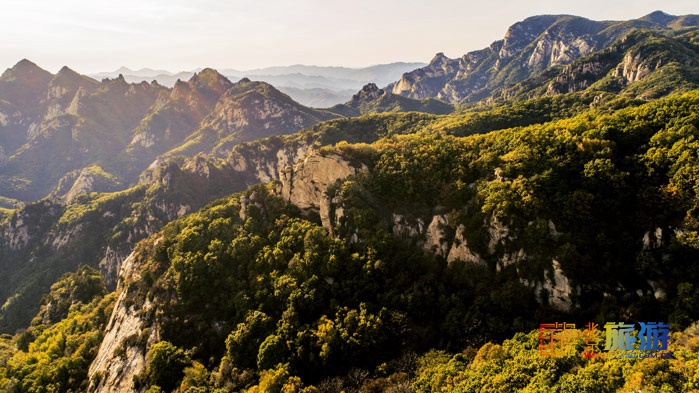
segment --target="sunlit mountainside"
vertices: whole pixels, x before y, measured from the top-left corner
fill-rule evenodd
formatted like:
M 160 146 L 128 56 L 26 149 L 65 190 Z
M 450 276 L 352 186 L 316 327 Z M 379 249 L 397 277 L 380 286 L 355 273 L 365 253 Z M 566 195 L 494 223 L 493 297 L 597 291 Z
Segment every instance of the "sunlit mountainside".
M 691 392 L 699 389 L 699 67 L 699 15 L 671 16 L 658 11 L 634 21 L 600 22 L 568 15 L 533 16 L 509 27 L 503 40 L 454 60 L 440 54 L 389 81 L 378 78 L 387 69 L 373 69 L 341 104 L 320 108 L 303 105 L 268 80 L 206 68 L 167 83 L 131 80 L 124 75 L 83 76 L 64 66 L 56 75 L 25 59 L 0 75 L 0 332 L 0 392 L 440 392 L 541 391 L 566 392 Z M 283 78 L 307 72 L 326 78 L 359 78 L 352 69 L 304 68 L 265 69 L 261 74 Z M 570 327 L 549 353 L 542 349 L 541 323 Z M 629 334 L 616 336 L 608 322 L 625 323 Z M 133 78 L 167 75 L 160 70 L 145 70 Z

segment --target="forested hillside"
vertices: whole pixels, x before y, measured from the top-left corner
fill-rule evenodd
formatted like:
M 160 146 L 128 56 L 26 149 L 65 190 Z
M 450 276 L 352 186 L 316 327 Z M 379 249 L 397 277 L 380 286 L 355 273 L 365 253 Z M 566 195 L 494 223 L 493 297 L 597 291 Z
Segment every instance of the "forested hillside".
M 163 231 L 139 246 L 122 278 L 122 293 L 105 335 L 117 339 L 122 312 L 141 326 L 140 334 L 101 345 L 99 365 L 90 372 L 92 386 L 159 386 L 166 390 L 197 385 L 237 390 L 255 386 L 264 391 L 287 385 L 287 389 L 377 386 L 433 391 L 456 386 L 470 392 L 467 381 L 493 362 L 535 355 L 531 336 L 517 336 L 518 349 L 489 345 L 550 320 L 603 323 L 614 320 L 667 320 L 676 332 L 689 327 L 698 317 L 696 220 L 692 217 L 697 201 L 693 140 L 697 137 L 699 94 L 693 93 L 611 112 L 593 109 L 572 118 L 463 137 L 433 132 L 429 126 L 414 135 L 391 135 L 370 144 L 341 143 L 319 150 L 317 157 L 340 157 L 355 174 L 327 185 L 328 217 L 322 220 L 320 206 L 309 200 L 303 211 L 289 202 L 298 191 L 285 179 L 219 200 L 203 210 L 167 225 Z M 574 366 L 616 380 L 616 387 L 662 382 L 636 381 L 638 373 L 654 376 L 667 368 L 679 370 L 670 385 L 688 389 L 696 376 L 682 367 L 697 356 L 690 331 L 675 359 L 630 361 L 542 360 L 539 366 L 521 370 L 523 384 L 551 367 L 556 376 L 535 383 L 545 386 L 575 386 Z M 133 379 L 114 374 L 118 364 L 143 364 Z M 418 355 L 432 349 L 466 353 L 450 362 L 447 355 L 429 355 L 415 364 Z M 309 159 L 293 168 L 291 179 L 301 179 Z M 44 329 L 37 326 L 20 336 L 30 341 Z M 619 372 L 595 371 L 600 367 L 619 367 Z M 454 374 L 453 386 L 440 376 Z
M 697 17 L 653 14 L 631 22 L 596 22 L 570 16 L 540 16 L 512 25 L 504 41 L 454 62 L 442 57 L 385 89 L 369 83 L 347 103 L 323 111 L 301 106 L 268 84 L 243 79 L 235 84 L 208 68 L 170 89 L 154 84 L 130 85 L 120 78 L 98 82 L 65 68 L 55 76 L 24 60 L 0 76 L 0 134 L 0 228 L 0 392 L 439 392 L 532 391 L 581 392 L 694 391 L 699 389 L 699 96 L 697 72 Z M 671 326 L 670 359 L 585 358 L 578 352 L 588 344 L 581 335 L 571 335 L 563 357 L 542 356 L 536 330 L 543 322 L 596 323 L 603 341 L 605 322 L 663 321 Z M 51 164 L 61 154 L 71 158 Z

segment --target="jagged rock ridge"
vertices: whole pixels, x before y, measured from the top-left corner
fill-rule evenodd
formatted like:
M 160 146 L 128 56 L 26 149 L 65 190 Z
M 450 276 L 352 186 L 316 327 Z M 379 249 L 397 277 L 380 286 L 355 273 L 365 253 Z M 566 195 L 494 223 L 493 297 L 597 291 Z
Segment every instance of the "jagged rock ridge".
M 682 38 L 676 36 L 699 27 L 698 19 L 696 15 L 676 16 L 656 12 L 637 20 L 618 22 L 598 22 L 579 17 L 564 15 L 547 15 L 528 18 L 511 26 L 506 33 L 503 40 L 495 41 L 490 47 L 469 53 L 457 59 L 449 59 L 442 53 L 438 53 L 426 67 L 404 74 L 400 80 L 388 86 L 386 90 L 407 97 L 418 99 L 435 98 L 448 102 L 469 102 L 485 100 L 492 96 L 499 97 L 503 95 L 501 90 L 537 77 L 548 80 L 559 73 L 561 67 L 604 50 L 614 43 L 639 30 L 649 31 L 673 41 Z M 577 84 L 569 82 L 565 88 L 551 88 L 547 94 L 558 94 L 572 90 L 576 91 L 587 87 L 610 72 L 617 64 L 626 69 L 619 61 L 607 64 L 611 59 L 602 64 L 593 62 L 586 69 L 578 70 L 577 75 L 584 74 L 591 80 Z M 658 64 L 640 71 L 622 73 L 627 83 L 632 83 L 647 76 L 662 64 Z M 567 79 L 572 70 L 568 67 L 559 78 Z M 671 55 L 665 60 L 682 62 Z M 635 60 L 641 62 L 644 55 Z
M 246 80 L 233 83 L 213 69 L 205 69 L 193 75 L 189 81 L 178 81 L 172 89 L 153 83 L 128 84 L 123 77 L 97 81 L 64 67 L 54 76 L 27 60 L 23 60 L 0 76 L 0 180 L 4 184 L 2 196 L 29 202 L 46 196 L 68 173 L 97 165 L 124 185 L 134 183 L 140 174 L 159 156 L 174 151 L 166 155 L 207 153 L 224 139 L 228 147 L 245 140 L 251 140 L 272 135 L 291 133 L 338 115 L 304 107 L 266 83 Z M 91 188 L 86 188 L 84 183 L 78 188 L 84 192 L 111 191 L 96 184 Z

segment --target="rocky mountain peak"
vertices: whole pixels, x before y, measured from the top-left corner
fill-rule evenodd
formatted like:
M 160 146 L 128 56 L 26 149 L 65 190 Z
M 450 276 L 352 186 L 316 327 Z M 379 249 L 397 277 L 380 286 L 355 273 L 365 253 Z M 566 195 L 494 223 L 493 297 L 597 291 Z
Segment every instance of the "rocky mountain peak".
M 500 49 L 499 56 L 502 58 L 508 58 L 515 55 L 544 32 L 563 16 L 560 15 L 541 15 L 528 18 L 522 21 L 516 23 L 509 27 L 505 35 L 502 48 Z
M 81 75 L 67 66 L 63 66 L 56 75 L 57 76 L 65 76 L 65 75 L 78 77 Z
M 217 93 L 219 95 L 226 91 L 233 85 L 231 81 L 214 69 L 206 68 L 205 69 L 193 75 L 189 82 L 194 87 L 199 90 L 205 90 Z
M 49 73 L 38 66 L 38 65 L 31 61 L 27 59 L 22 59 L 11 68 L 7 70 L 10 71 L 23 73 L 24 72 L 28 73 L 35 72 L 42 72 Z
M 362 89 L 363 92 L 373 92 L 378 91 L 380 90 L 376 84 L 374 83 L 367 83 Z
M 432 66 L 441 67 L 442 65 L 450 60 L 443 52 L 440 52 L 435 55 L 431 61 L 430 60 L 429 66 Z
M 379 88 L 375 83 L 369 83 L 362 88 L 358 94 L 353 97 L 353 99 L 368 100 L 373 100 L 379 97 L 384 94 L 384 90 Z
M 80 74 L 66 66 L 63 66 L 59 71 L 51 80 L 50 83 L 51 86 L 55 86 L 70 87 L 76 89 L 80 87 L 86 87 L 95 86 L 100 83 L 91 78 Z
M 188 82 L 183 81 L 179 79 L 175 82 L 175 83 L 173 87 L 172 94 L 173 97 L 176 97 L 181 96 L 184 91 L 186 91 L 190 90 Z
M 223 95 L 227 97 L 233 97 L 245 93 L 255 91 L 267 96 L 270 92 L 280 96 L 284 94 L 281 92 L 272 85 L 266 82 L 256 81 L 252 81 L 247 78 L 243 78 L 237 82 L 232 84 L 231 88 L 227 90 Z
M 653 31 L 659 35 L 677 43 L 678 51 L 673 51 L 671 56 L 680 57 L 675 60 L 663 59 L 662 64 L 673 61 L 689 66 L 694 49 L 674 37 L 680 32 L 687 32 L 690 27 L 699 26 L 699 15 L 674 16 L 658 11 L 639 19 L 628 21 L 595 21 L 573 15 L 543 15 L 531 17 L 510 26 L 502 40 L 496 41 L 487 48 L 467 54 L 456 60 L 451 60 L 441 53 L 437 54 L 428 66 L 403 74 L 400 80 L 386 87 L 391 93 L 414 99 L 435 98 L 448 102 L 475 102 L 488 99 L 495 93 L 535 78 L 547 70 L 551 70 L 552 75 L 561 72 L 550 67 L 565 66 L 611 47 L 617 43 L 625 44 L 624 37 L 636 30 L 643 32 Z M 591 80 L 577 82 L 572 85 L 566 81 L 564 91 L 587 88 L 605 75 L 602 69 L 610 71 L 615 64 L 602 67 L 601 63 L 575 69 L 596 70 L 585 77 Z M 649 73 L 659 67 L 648 67 Z M 522 84 L 518 89 L 530 89 Z M 618 48 L 609 53 L 618 53 Z
M 445 68 L 451 61 L 452 63 L 452 59 L 448 58 L 443 52 L 439 52 L 430 60 L 430 64 L 426 66 L 428 67 L 437 68 Z
M 36 79 L 48 81 L 52 75 L 47 71 L 41 68 L 34 63 L 26 59 L 23 59 L 14 66 L 4 72 L 0 78 L 3 81 L 11 81 L 19 79 L 31 79 L 36 80 Z
M 59 116 L 65 113 L 66 107 L 70 105 L 72 100 L 76 102 L 73 108 L 74 113 L 77 113 L 78 103 L 79 98 L 76 94 L 80 89 L 81 93 L 80 96 L 84 96 L 88 92 L 93 91 L 100 83 L 86 76 L 79 74 L 65 65 L 60 70 L 49 82 L 46 99 L 52 102 L 49 108 L 46 118 L 51 118 Z M 53 101 L 63 99 L 60 103 Z
M 126 94 L 131 86 L 126 80 L 121 73 L 117 78 L 111 79 L 103 79 L 100 85 L 100 89 L 102 89 L 108 94 L 113 94 L 117 95 Z
M 0 77 L 0 99 L 7 101 L 19 107 L 24 108 L 23 114 L 34 114 L 40 111 L 40 101 L 45 98 L 47 86 L 53 75 L 47 71 L 41 68 L 29 60 L 23 59 L 14 66 L 6 70 Z

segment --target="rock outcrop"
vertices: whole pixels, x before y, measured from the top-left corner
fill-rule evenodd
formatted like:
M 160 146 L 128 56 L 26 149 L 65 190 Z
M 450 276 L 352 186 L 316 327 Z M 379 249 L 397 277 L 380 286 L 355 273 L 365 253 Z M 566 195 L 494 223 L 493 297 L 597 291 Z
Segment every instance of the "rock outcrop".
M 652 15 L 633 21 L 599 22 L 566 15 L 548 15 L 532 17 L 511 26 L 507 31 L 504 38 L 479 51 L 471 52 L 457 59 L 448 58 L 439 52 L 426 67 L 404 74 L 402 78 L 385 89 L 390 92 L 415 99 L 432 97 L 451 103 L 464 102 L 488 101 L 499 98 L 510 99 L 522 90 L 530 90 L 532 95 L 523 95 L 525 99 L 546 93 L 552 95 L 584 90 L 613 70 L 613 77 L 618 79 L 622 87 L 643 79 L 669 62 L 687 65 L 696 63 L 696 55 L 680 41 L 672 38 L 679 29 L 699 26 L 695 15 L 677 17 L 659 13 L 663 16 Z M 661 47 L 673 47 L 673 53 L 663 60 L 657 58 L 653 47 L 658 45 L 657 40 L 648 41 L 649 50 L 633 50 L 625 55 L 619 51 L 619 46 L 631 49 L 624 42 L 628 35 L 637 36 L 640 31 L 651 33 L 664 38 L 666 42 Z M 590 56 L 595 57 L 574 65 L 579 60 L 585 59 Z M 615 83 L 605 88 L 617 89 Z M 541 84 L 549 88 L 538 89 Z
M 120 188 L 121 184 L 115 177 L 110 175 L 97 166 L 94 166 L 70 172 L 60 180 L 58 185 L 52 194 L 57 195 L 63 198 L 67 204 L 71 204 L 78 196 L 95 192 L 109 192 L 116 191 Z
M 456 233 L 446 260 L 451 264 L 455 261 L 460 260 L 465 262 L 483 266 L 487 266 L 487 262 L 478 254 L 470 249 L 464 236 L 465 228 L 463 225 L 459 225 L 456 230 Z
M 148 300 L 143 304 L 134 303 L 128 300 L 129 294 L 128 287 L 121 283 L 118 289 L 120 293 L 110 318 L 97 354 L 89 369 L 88 376 L 90 383 L 88 391 L 104 393 L 122 393 L 138 391 L 134 385 L 134 376 L 138 375 L 146 369 L 146 348 L 151 344 L 159 340 L 159 333 L 157 327 L 149 323 L 143 316 L 149 312 L 152 307 Z M 136 280 L 140 278 L 133 254 L 124 261 L 122 268 L 121 275 L 131 280 Z
M 525 250 L 521 248 L 512 250 L 512 242 L 516 239 L 509 228 L 494 217 L 483 223 L 483 230 L 488 232 L 488 244 L 487 251 L 482 254 L 469 247 L 465 234 L 467 229 L 461 223 L 455 228 L 449 221 L 446 215 L 439 214 L 432 216 L 429 225 L 425 225 L 425 221 L 421 218 L 408 219 L 405 215 L 392 213 L 392 231 L 395 236 L 413 243 L 422 248 L 427 252 L 433 254 L 446 260 L 450 266 L 458 261 L 487 268 L 494 265 L 497 272 L 512 266 L 520 277 L 520 282 L 534 290 L 540 303 L 549 305 L 554 308 L 561 311 L 570 311 L 574 305 L 570 296 L 580 291 L 574 288 L 557 260 L 552 261 L 551 269 L 547 269 L 541 277 L 525 277 L 520 269 L 521 265 L 527 263 L 528 256 Z M 554 240 L 561 236 L 553 222 L 549 221 L 548 225 L 550 235 Z
M 520 277 L 520 282 L 525 285 L 533 289 L 538 302 L 546 304 L 559 311 L 566 312 L 571 311 L 574 305 L 571 299 L 571 295 L 579 293 L 580 287 L 573 289 L 569 279 L 564 273 L 558 261 L 553 259 L 551 265 L 551 269 L 546 269 L 545 273 L 545 277 L 543 281 L 531 281 L 525 278 Z
M 282 187 L 281 192 L 282 198 L 299 207 L 302 211 L 315 213 L 319 214 L 323 227 L 330 230 L 334 224 L 331 220 L 331 200 L 327 193 L 328 188 L 333 185 L 339 180 L 366 170 L 366 166 L 355 167 L 338 155 L 323 156 L 316 154 L 311 154 L 298 164 L 284 172 L 281 177 Z
M 507 85 L 522 81 L 550 67 L 569 63 L 598 49 L 599 43 L 593 35 L 604 29 L 609 23 L 592 21 L 582 18 L 562 15 L 558 16 L 547 15 L 529 18 L 510 27 L 503 40 L 494 42 L 491 46 L 482 50 L 469 53 L 458 59 L 449 59 L 442 53 L 437 54 L 428 66 L 403 75 L 401 80 L 387 88 L 394 93 L 417 99 L 432 97 L 449 102 L 474 101 L 483 99 L 494 91 Z

